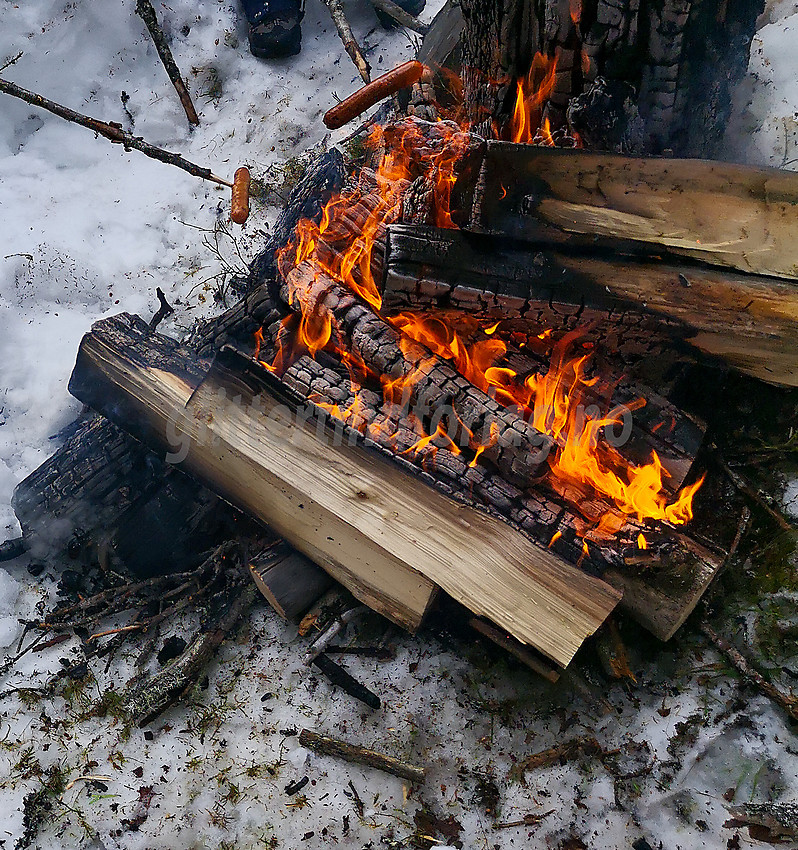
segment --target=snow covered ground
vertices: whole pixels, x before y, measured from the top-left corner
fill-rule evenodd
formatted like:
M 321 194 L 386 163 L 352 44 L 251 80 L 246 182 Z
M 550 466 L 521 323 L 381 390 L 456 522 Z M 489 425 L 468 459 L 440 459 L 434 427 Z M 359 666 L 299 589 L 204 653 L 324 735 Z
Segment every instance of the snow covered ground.
M 652 848 L 724 847 L 732 832 L 724 829 L 723 792 L 735 787 L 735 801 L 797 796 L 798 759 L 784 750 L 791 733 L 772 706 L 755 698 L 740 719 L 735 688 L 697 648 L 679 643 L 655 660 L 637 655 L 640 685 L 628 691 L 620 685 L 583 703 L 568 686 L 546 688 L 526 672 L 429 635 L 395 638 L 396 660 L 350 662 L 355 674 L 384 697 L 386 709 L 373 715 L 308 674 L 300 662 L 304 645 L 265 609 L 254 616 L 237 644 L 226 646 L 195 706 L 172 710 L 146 732 L 93 716 L 87 708 L 112 686 L 120 689 L 131 670 L 98 668 L 82 690 L 30 706 L 13 697 L 0 701 L 0 847 L 13 848 L 23 831 L 23 797 L 41 786 L 41 772 L 57 764 L 68 777 L 105 776 L 98 784 L 79 779 L 55 804 L 36 844 L 43 847 L 133 848 L 399 846 L 426 822 L 413 820 L 422 802 L 441 820 L 453 817 L 463 830 L 449 829 L 451 844 L 485 848 L 556 847 L 625 848 L 644 835 Z M 213 294 L 226 269 L 255 254 L 274 211 L 257 204 L 246 228 L 233 230 L 237 245 L 218 229 L 228 217 L 229 192 L 101 140 L 46 113 L 3 96 L 0 100 L 0 540 L 18 533 L 9 501 L 14 485 L 53 451 L 53 436 L 78 410 L 65 388 L 80 337 L 98 317 L 125 310 L 150 315 L 158 284 L 177 308 L 171 329 L 186 329 L 197 315 L 217 308 Z M 335 99 L 357 88 L 358 79 L 319 0 L 308 0 L 302 55 L 290 60 L 263 63 L 248 54 L 243 18 L 234 2 L 175 0 L 157 6 L 200 113 L 201 125 L 192 131 L 130 0 L 5 0 L 0 7 L 0 67 L 22 52 L 0 75 L 96 118 L 113 121 L 228 178 L 240 164 L 249 164 L 255 177 L 280 184 L 277 167 L 326 136 L 320 117 Z M 798 101 L 797 4 L 783 2 L 770 9 L 752 53 L 750 77 L 740 89 L 737 126 L 748 126 L 751 158 L 794 167 Z M 429 765 L 430 779 L 408 799 L 402 781 L 312 755 L 299 747 L 291 731 L 306 725 Z M 594 759 L 527 775 L 527 784 L 508 779 L 513 760 L 587 731 L 610 749 L 621 747 L 635 777 L 615 778 Z M 22 559 L 0 571 L 0 645 L 15 651 L 19 616 L 30 615 L 52 585 L 29 577 Z M 366 0 L 346 6 L 374 70 L 391 67 L 415 52 L 409 35 L 380 29 Z M 70 644 L 26 659 L 0 689 L 32 681 L 71 653 Z M 551 811 L 539 827 L 495 829 L 484 802 L 495 778 L 501 822 Z M 306 774 L 311 780 L 300 795 L 288 797 L 283 787 Z M 347 784 L 351 780 L 363 801 L 360 818 Z M 224 261 L 202 241 L 214 238 L 215 227 Z

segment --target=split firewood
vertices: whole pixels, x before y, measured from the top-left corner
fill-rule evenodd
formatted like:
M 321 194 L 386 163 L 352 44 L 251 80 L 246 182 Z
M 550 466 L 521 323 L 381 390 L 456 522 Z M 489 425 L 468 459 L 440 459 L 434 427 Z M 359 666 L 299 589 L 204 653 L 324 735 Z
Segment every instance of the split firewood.
M 178 95 L 190 125 L 199 125 L 199 120 L 189 92 L 175 62 L 169 45 L 150 0 L 137 0 L 135 10 L 144 22 L 152 38 L 159 56 L 170 79 Z
M 343 45 L 365 83 L 370 83 L 370 67 L 363 54 L 352 32 L 351 27 L 344 11 L 342 0 L 324 0 Z
M 470 227 L 539 242 L 541 224 L 546 225 L 552 239 L 567 240 L 567 234 L 583 234 L 620 240 L 715 265 L 748 273 L 798 280 L 794 251 L 794 235 L 798 226 L 798 174 L 792 171 L 694 159 L 634 158 L 614 154 L 490 141 L 486 144 L 479 185 L 472 187 L 473 206 L 464 198 L 462 204 L 470 210 Z
M 249 570 L 258 588 L 283 620 L 294 620 L 307 611 L 332 585 L 332 580 L 327 573 L 303 555 L 290 547 L 285 541 L 280 541 L 253 558 L 249 564 Z
M 354 763 L 372 767 L 410 781 L 420 783 L 424 781 L 426 776 L 426 769 L 411 764 L 363 747 L 345 742 L 331 737 L 320 735 L 308 729 L 302 729 L 299 736 L 300 745 L 320 754 L 332 756 Z
M 798 386 L 798 285 L 794 281 L 714 267 L 665 253 L 661 246 L 636 247 L 627 240 L 560 234 L 533 222 L 525 226 L 535 233 L 526 246 L 505 238 L 514 231 L 488 235 L 394 224 L 388 230 L 384 303 L 389 313 L 404 309 L 423 309 L 441 305 L 496 319 L 526 318 L 548 327 L 587 327 L 587 335 L 627 358 L 657 357 L 681 341 L 744 372 L 770 383 Z
M 175 342 L 151 333 L 140 320 L 125 316 L 99 323 L 83 341 L 70 385 L 72 392 L 154 446 L 169 450 L 184 470 L 213 485 L 230 500 L 263 521 L 348 587 L 361 601 L 407 628 L 417 629 L 439 585 L 461 603 L 562 664 L 567 663 L 586 636 L 594 632 L 617 602 L 620 595 L 598 580 L 580 572 L 498 519 L 455 501 L 432 487 L 419 487 L 411 466 L 329 417 L 326 412 L 292 395 L 261 365 L 227 351 L 228 365 L 220 358 L 212 373 L 195 377 L 196 361 L 186 364 Z M 387 525 L 377 517 L 394 516 Z M 328 426 L 334 439 L 323 437 Z

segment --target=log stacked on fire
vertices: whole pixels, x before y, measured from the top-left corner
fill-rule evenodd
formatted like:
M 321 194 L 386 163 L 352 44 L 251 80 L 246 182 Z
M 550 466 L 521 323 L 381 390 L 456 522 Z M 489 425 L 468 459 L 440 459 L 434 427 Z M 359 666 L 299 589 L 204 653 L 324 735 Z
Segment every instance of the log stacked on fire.
M 792 329 L 773 294 L 795 287 L 758 273 L 791 275 L 781 235 L 754 226 L 776 213 L 786 223 L 794 214 L 798 192 L 789 179 L 768 171 L 739 170 L 749 183 L 781 180 L 780 195 L 741 199 L 746 232 L 719 245 L 712 224 L 698 215 L 684 222 L 678 245 L 649 228 L 626 212 L 596 177 L 629 172 L 629 162 L 575 152 L 560 171 L 578 167 L 579 214 L 564 228 L 561 210 L 578 208 L 536 148 L 492 145 L 454 125 L 407 120 L 373 131 L 371 161 L 325 207 L 319 220 L 303 219 L 277 258 L 278 280 L 261 282 L 240 304 L 201 330 L 187 348 L 153 332 L 142 319 L 125 315 L 99 322 L 83 340 L 70 385 L 72 393 L 223 498 L 261 521 L 381 614 L 411 630 L 418 629 L 440 589 L 563 667 L 619 603 L 663 640 L 671 636 L 692 610 L 719 567 L 719 556 L 689 536 L 689 521 L 704 478 L 692 469 L 704 428 L 639 380 L 623 379 L 653 352 L 671 351 L 672 340 L 723 339 L 729 344 L 697 345 L 761 376 L 767 359 L 753 343 L 768 340 L 781 353 L 773 379 L 791 383 L 797 374 Z M 700 325 L 711 295 L 731 314 L 730 301 L 750 292 L 743 335 L 734 346 L 721 318 Z M 663 160 L 645 176 L 652 208 L 662 211 L 680 164 Z M 637 288 L 629 271 L 602 295 L 612 266 L 657 269 Z M 502 156 L 531 181 L 504 188 L 495 176 Z M 16 503 L 23 529 L 32 529 L 23 482 Z M 726 171 L 722 184 L 700 183 L 711 204 L 731 178 Z M 576 260 L 569 278 L 551 257 L 565 265 L 573 247 Z M 757 275 L 727 271 L 745 264 Z M 679 253 L 705 262 L 691 266 Z

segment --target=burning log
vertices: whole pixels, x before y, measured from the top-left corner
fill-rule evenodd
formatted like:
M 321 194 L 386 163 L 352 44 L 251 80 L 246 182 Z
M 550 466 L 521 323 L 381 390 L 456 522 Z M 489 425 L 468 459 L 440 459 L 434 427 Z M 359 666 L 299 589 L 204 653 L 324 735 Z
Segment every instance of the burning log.
M 182 467 L 266 523 L 337 578 L 360 599 L 403 626 L 417 629 L 439 585 L 456 599 L 561 664 L 567 664 L 583 640 L 599 626 L 621 596 L 605 584 L 577 570 L 503 522 L 452 499 L 408 476 L 400 459 L 389 465 L 375 456 L 376 445 L 338 423 L 338 445 L 328 445 L 323 426 L 332 424 L 324 412 L 295 398 L 259 364 L 228 354 L 237 365 L 233 374 L 221 363 L 199 379 L 171 340 L 149 332 L 142 320 L 126 316 L 101 322 L 84 338 L 70 387 L 77 396 L 161 450 L 183 449 Z
M 536 113 L 534 128 L 547 119 L 555 132 L 566 124 L 581 93 L 588 96 L 603 83 L 622 107 L 619 133 L 613 134 L 626 150 L 643 153 L 671 150 L 682 156 L 716 157 L 721 149 L 734 87 L 747 71 L 749 48 L 762 7 L 758 0 L 744 0 L 731 8 L 721 1 L 666 0 L 619 3 L 615 0 L 462 0 L 444 15 L 438 34 L 434 23 L 422 49 L 423 60 L 434 67 L 444 67 L 452 54 L 461 53 L 464 89 L 463 105 L 470 122 L 484 126 L 489 132 L 506 130 L 523 106 Z M 537 73 L 535 58 L 546 74 Z M 460 37 L 459 52 L 451 42 Z
M 543 327 L 574 327 L 593 323 L 603 345 L 628 358 L 651 356 L 665 340 L 682 341 L 763 381 L 798 386 L 798 284 L 761 275 L 737 273 L 673 257 L 642 255 L 627 243 L 615 243 L 586 236 L 569 236 L 531 223 L 529 232 L 538 234 L 528 245 L 492 235 L 394 225 L 389 230 L 383 298 L 388 310 L 448 307 L 492 319 L 520 317 Z M 786 264 L 786 243 L 782 255 Z
M 683 534 L 675 534 L 673 529 L 618 516 L 612 505 L 594 496 L 589 501 L 576 494 L 577 504 L 571 504 L 545 485 L 523 490 L 508 483 L 498 471 L 492 471 L 480 464 L 470 464 L 452 450 L 451 440 L 437 439 L 420 446 L 418 432 L 394 410 L 380 410 L 380 394 L 365 389 L 358 390 L 362 404 L 358 407 L 347 376 L 304 355 L 295 361 L 282 376 L 283 383 L 332 412 L 357 430 L 364 430 L 376 443 L 416 466 L 420 474 L 459 499 L 492 512 L 570 562 L 599 575 L 623 591 L 622 607 L 659 639 L 669 640 L 693 609 L 719 569 L 721 561 Z M 608 536 L 598 535 L 589 529 L 601 523 L 611 517 L 620 531 Z M 640 536 L 645 537 L 647 550 L 640 550 Z
M 544 239 L 573 245 L 566 235 L 573 233 L 624 240 L 648 248 L 649 253 L 658 254 L 664 251 L 710 264 L 747 273 L 798 280 L 793 238 L 798 226 L 798 173 L 777 169 L 689 159 L 632 158 L 612 154 L 489 141 L 484 148 L 480 177 L 471 197 L 470 227 L 535 243 Z M 463 195 L 463 210 L 469 207 L 468 199 Z M 541 231 L 541 223 L 551 227 Z
M 473 444 L 478 425 L 484 436 L 476 438 L 476 444 L 483 447 L 486 459 L 492 460 L 511 481 L 528 482 L 540 470 L 553 446 L 552 440 L 536 430 L 516 414 L 506 409 L 474 386 L 450 365 L 423 346 L 404 337 L 352 293 L 307 264 L 298 267 L 290 273 L 283 288 L 283 299 L 300 311 L 310 309 L 325 319 L 328 333 L 334 328 L 342 338 L 344 349 L 355 355 L 366 368 L 387 379 L 383 387 L 391 401 L 402 406 L 412 406 L 416 416 L 429 423 L 428 433 L 433 434 L 441 423 L 441 414 L 449 416 L 445 429 L 450 440 L 461 446 Z
M 73 560 L 83 551 L 90 553 L 104 566 L 116 566 L 120 562 L 135 575 L 150 576 L 167 568 L 178 571 L 195 567 L 202 552 L 215 544 L 218 532 L 230 521 L 229 512 L 215 495 L 199 487 L 107 420 L 93 416 L 81 423 L 61 448 L 15 488 L 12 504 L 23 531 L 23 538 L 33 557 L 45 560 L 67 551 Z

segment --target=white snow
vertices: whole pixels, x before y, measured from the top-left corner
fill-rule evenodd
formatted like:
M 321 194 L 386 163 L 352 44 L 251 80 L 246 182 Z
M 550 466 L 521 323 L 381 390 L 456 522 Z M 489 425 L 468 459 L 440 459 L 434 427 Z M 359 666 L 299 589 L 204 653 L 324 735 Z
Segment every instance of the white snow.
M 735 97 L 736 110 L 728 129 L 726 141 L 730 158 L 749 162 L 798 170 L 798 50 L 798 4 L 793 0 L 777 0 L 768 2 L 752 44 L 747 76 L 738 87 Z
M 795 796 L 798 759 L 782 746 L 791 734 L 782 717 L 763 699 L 748 701 L 753 727 L 740 720 L 730 704 L 737 690 L 711 666 L 716 659 L 684 645 L 638 659 L 639 686 L 594 687 L 597 696 L 586 703 L 568 686 L 552 689 L 507 662 L 487 663 L 479 651 L 427 635 L 395 637 L 394 661 L 345 660 L 354 675 L 384 697 L 385 709 L 372 714 L 300 665 L 305 645 L 267 609 L 254 614 L 238 642 L 225 646 L 210 671 L 210 687 L 153 723 L 151 734 L 87 714 L 88 705 L 111 686 L 119 690 L 133 673 L 132 662 L 92 667 L 95 680 L 85 691 L 27 706 L 16 695 L 0 700 L 0 847 L 13 847 L 22 831 L 24 795 L 40 787 L 37 770 L 59 763 L 72 781 L 36 842 L 41 848 L 258 847 L 395 846 L 414 831 L 413 816 L 422 798 L 440 818 L 458 818 L 465 848 L 556 847 L 572 833 L 592 848 L 628 848 L 639 836 L 669 849 L 725 846 L 723 792 L 735 787 L 737 801 Z M 80 337 L 98 317 L 125 310 L 149 316 L 158 284 L 177 308 L 170 329 L 186 329 L 196 315 L 213 309 L 214 278 L 224 267 L 201 239 L 227 218 L 229 192 L 120 148 L 25 104 L 0 97 L 0 540 L 18 533 L 10 502 L 13 487 L 56 447 L 51 438 L 79 409 L 65 389 Z M 323 111 L 360 84 L 319 0 L 308 0 L 301 56 L 265 63 L 248 54 L 243 18 L 234 2 L 172 0 L 157 6 L 201 115 L 201 127 L 191 131 L 131 0 L 5 0 L 0 8 L 0 65 L 24 52 L 1 76 L 97 118 L 113 121 L 228 178 L 244 163 L 257 177 L 324 138 Z M 748 126 L 749 156 L 780 165 L 787 126 L 787 160 L 797 156 L 792 135 L 798 111 L 797 5 L 783 2 L 773 7 L 756 40 L 749 78 L 741 88 L 737 126 Z M 593 729 L 606 747 L 630 750 L 630 742 L 647 742 L 656 761 L 652 770 L 618 788 L 596 760 L 534 772 L 525 784 L 507 779 L 514 760 Z M 429 781 L 408 798 L 402 780 L 314 755 L 300 748 L 290 730 L 304 725 L 428 765 Z M 49 578 L 30 579 L 22 559 L 0 572 L 0 643 L 13 655 L 21 632 L 16 618 L 31 617 L 53 588 Z M 383 32 L 365 0 L 346 5 L 375 71 L 390 68 L 415 52 L 406 32 Z M 474 797 L 477 771 L 497 777 L 502 822 L 552 810 L 539 827 L 497 829 Z M 28 653 L 0 689 L 38 684 L 75 650 L 70 642 L 43 653 Z M 256 206 L 245 228 L 233 231 L 245 258 L 255 254 L 274 211 Z M 665 767 L 677 725 L 697 714 L 709 721 L 672 770 Z M 283 787 L 304 775 L 309 777 L 304 808 Z M 140 788 L 156 792 L 137 832 L 124 824 L 144 808 Z M 359 820 L 347 784 L 351 779 L 364 803 L 364 817 Z M 103 775 L 106 790 L 77 777 Z M 234 264 L 235 247 L 222 236 L 222 249 Z M 441 1 L 435 0 L 422 16 L 429 20 Z M 663 656 L 673 666 L 663 681 Z

